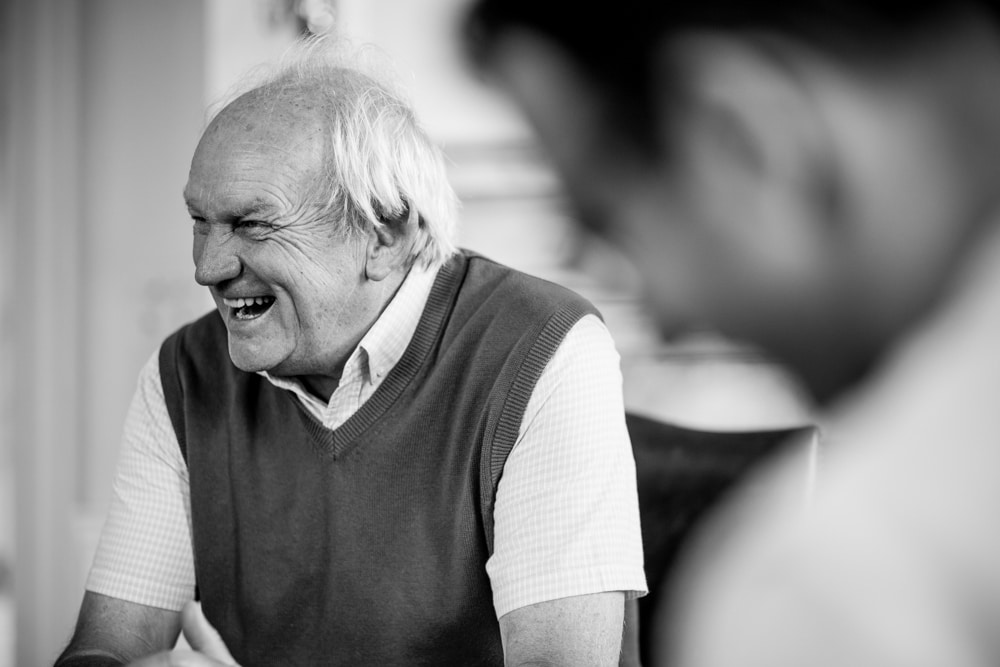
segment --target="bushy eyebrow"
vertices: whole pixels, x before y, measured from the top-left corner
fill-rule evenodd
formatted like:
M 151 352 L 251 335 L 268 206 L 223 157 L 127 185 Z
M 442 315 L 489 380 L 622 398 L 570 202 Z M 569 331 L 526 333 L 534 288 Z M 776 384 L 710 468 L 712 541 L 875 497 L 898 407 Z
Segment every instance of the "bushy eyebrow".
M 228 212 L 228 217 L 234 219 L 245 219 L 259 216 L 268 217 L 272 217 L 277 214 L 279 210 L 277 206 L 271 202 L 261 199 L 254 199 L 243 205 L 235 208 Z M 200 208 L 185 195 L 185 203 L 189 213 L 194 216 L 200 215 Z
M 240 219 L 251 218 L 259 216 L 270 217 L 274 215 L 278 212 L 278 208 L 272 203 L 261 199 L 255 199 L 245 205 L 237 208 L 230 212 L 234 218 Z

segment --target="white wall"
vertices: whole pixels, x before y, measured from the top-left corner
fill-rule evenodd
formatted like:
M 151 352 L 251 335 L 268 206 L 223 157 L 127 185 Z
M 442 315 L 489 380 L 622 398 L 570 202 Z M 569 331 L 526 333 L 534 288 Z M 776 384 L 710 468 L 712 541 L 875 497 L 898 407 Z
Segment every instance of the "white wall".
M 74 611 L 66 601 L 74 587 L 71 565 L 73 548 L 71 515 L 73 504 L 78 370 L 76 309 L 79 268 L 76 250 L 79 196 L 77 126 L 78 111 L 78 16 L 74 6 L 59 8 L 53 0 L 18 1 L 5 5 L 4 46 L 5 176 L 10 177 L 0 223 L 6 248 L 4 277 L 10 281 L 3 300 L 5 359 L 4 381 L 9 383 L 3 393 L 10 401 L 2 431 L 12 450 L 15 507 L 14 578 L 18 646 L 15 664 L 30 666 L 50 661 L 57 641 L 68 631 Z
M 14 452 L 16 498 L 15 591 L 17 598 L 17 666 L 49 665 L 69 635 L 82 594 L 83 578 L 106 506 L 122 422 L 138 368 L 165 333 L 204 306 L 190 279 L 189 227 L 180 192 L 202 120 L 204 56 L 202 0 L 87 0 L 14 0 L 5 6 L 10 18 L 3 35 L 10 68 L 2 90 L 4 108 L 10 110 L 4 172 L 10 176 L 9 204 L 0 211 L 9 264 L 3 274 L 15 282 L 5 293 L 4 354 L 12 363 L 4 377 L 10 420 L 3 431 Z
M 207 309 L 209 304 L 194 281 L 190 253 L 190 222 L 181 196 L 189 164 L 203 121 L 205 42 L 204 10 L 201 0 L 89 0 L 83 17 L 82 187 L 83 196 L 81 245 L 82 279 L 81 302 L 82 338 L 82 433 L 81 500 L 102 514 L 106 504 L 123 420 L 139 367 L 157 348 L 163 337 L 181 323 Z

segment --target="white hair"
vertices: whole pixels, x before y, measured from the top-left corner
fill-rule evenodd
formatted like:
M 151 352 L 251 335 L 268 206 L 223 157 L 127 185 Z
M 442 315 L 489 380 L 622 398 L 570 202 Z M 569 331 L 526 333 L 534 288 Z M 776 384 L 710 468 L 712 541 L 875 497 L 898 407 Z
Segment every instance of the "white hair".
M 213 116 L 242 94 L 263 94 L 274 106 L 306 100 L 318 102 L 317 114 L 325 135 L 323 172 L 304 194 L 345 234 L 366 233 L 369 229 L 383 227 L 388 221 L 405 218 L 416 224 L 416 235 L 410 253 L 411 260 L 428 267 L 440 266 L 455 251 L 454 238 L 459 202 L 447 178 L 443 154 L 421 127 L 413 111 L 396 86 L 389 83 L 388 70 L 371 72 L 373 63 L 364 61 L 361 51 L 346 55 L 345 42 L 328 35 L 301 38 L 277 63 L 253 70 L 223 102 L 214 105 Z

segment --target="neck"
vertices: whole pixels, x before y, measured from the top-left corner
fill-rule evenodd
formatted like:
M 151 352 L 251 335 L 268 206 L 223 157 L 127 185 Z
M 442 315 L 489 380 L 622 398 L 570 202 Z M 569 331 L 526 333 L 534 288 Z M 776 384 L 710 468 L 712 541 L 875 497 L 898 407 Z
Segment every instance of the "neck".
M 398 292 L 408 274 L 408 269 L 394 272 L 382 280 L 369 282 L 370 296 L 370 308 L 357 317 L 365 322 L 353 340 L 348 343 L 338 355 L 327 364 L 328 372 L 296 376 L 297 380 L 312 394 L 327 403 L 339 385 L 346 363 L 371 328 L 384 312 Z
M 997 219 L 1000 165 L 1000 35 L 993 20 L 958 18 L 937 27 L 936 33 L 914 41 L 902 56 L 900 51 L 876 66 L 855 62 L 846 65 L 817 57 L 812 60 L 808 80 L 823 112 L 834 148 L 838 190 L 842 197 L 837 221 L 844 228 L 845 256 L 854 262 L 852 288 L 844 292 L 853 302 L 839 326 L 849 330 L 854 346 L 850 363 L 819 369 L 811 384 L 819 401 L 828 402 L 864 380 L 873 367 L 881 367 L 886 350 L 939 306 L 984 229 Z

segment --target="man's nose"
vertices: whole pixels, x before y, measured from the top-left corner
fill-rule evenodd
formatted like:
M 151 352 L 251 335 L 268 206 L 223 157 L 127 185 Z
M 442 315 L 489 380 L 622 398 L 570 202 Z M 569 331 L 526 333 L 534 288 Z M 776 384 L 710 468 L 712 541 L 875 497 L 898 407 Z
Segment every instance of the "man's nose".
M 203 234 L 196 234 L 193 249 L 195 268 L 195 281 L 204 286 L 213 286 L 227 280 L 235 278 L 240 274 L 242 265 L 231 243 L 226 242 L 232 239 L 232 235 L 224 235 L 219 229 L 211 229 Z

